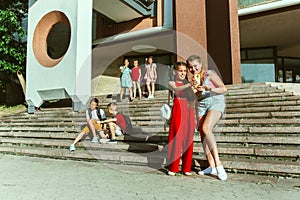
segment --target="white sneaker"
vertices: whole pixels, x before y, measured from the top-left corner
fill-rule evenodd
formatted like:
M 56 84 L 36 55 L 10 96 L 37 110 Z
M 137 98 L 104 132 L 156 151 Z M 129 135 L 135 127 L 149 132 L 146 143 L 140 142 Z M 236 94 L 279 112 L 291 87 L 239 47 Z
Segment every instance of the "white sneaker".
M 148 98 L 149 99 L 151 99 L 155 97 L 153 95 L 149 95 Z
M 216 168 L 213 168 L 209 167 L 204 170 L 198 172 L 199 175 L 213 174 L 217 174 L 217 172 Z
M 69 147 L 70 152 L 71 151 L 75 151 L 76 150 L 75 145 L 71 144 Z
M 93 143 L 97 143 L 98 142 L 98 138 L 96 137 L 94 137 L 91 142 Z
M 184 172 L 183 174 L 187 176 L 191 176 L 193 174 L 190 172 Z
M 167 174 L 170 176 L 175 176 L 177 174 L 174 172 L 170 171 L 169 170 Z
M 225 170 L 221 164 L 220 166 L 216 167 L 217 172 L 218 174 L 217 175 L 220 180 L 227 180 L 227 174 Z
M 110 142 L 110 139 L 107 139 L 103 138 L 98 141 L 103 144 L 108 143 L 109 140 Z

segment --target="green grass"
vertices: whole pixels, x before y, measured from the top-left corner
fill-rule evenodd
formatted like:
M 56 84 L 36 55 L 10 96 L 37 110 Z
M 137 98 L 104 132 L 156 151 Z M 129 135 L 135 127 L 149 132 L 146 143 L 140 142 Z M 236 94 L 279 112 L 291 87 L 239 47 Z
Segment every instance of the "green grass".
M 0 117 L 3 116 L 13 114 L 20 113 L 18 112 L 26 111 L 26 107 L 24 105 L 10 106 L 0 105 Z

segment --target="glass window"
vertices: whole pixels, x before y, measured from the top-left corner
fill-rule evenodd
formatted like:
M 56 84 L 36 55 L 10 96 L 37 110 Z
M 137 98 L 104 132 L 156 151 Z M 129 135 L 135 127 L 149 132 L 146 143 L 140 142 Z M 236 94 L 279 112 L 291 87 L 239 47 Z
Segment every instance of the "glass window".
M 248 52 L 248 59 L 266 58 L 273 58 L 274 50 L 273 48 L 263 48 L 261 49 L 250 49 L 246 52 Z
M 290 83 L 294 81 L 293 80 L 292 73 L 293 75 L 292 71 L 286 71 L 286 82 Z
M 279 82 L 283 82 L 283 70 L 279 70 L 278 73 L 278 80 Z
M 300 75 L 298 73 L 295 77 L 295 82 L 300 83 Z
M 255 82 L 274 82 L 275 80 L 275 69 L 274 64 L 267 64 L 261 63 L 255 64 L 251 63 L 253 64 L 242 64 L 241 66 L 242 80 L 244 83 Z

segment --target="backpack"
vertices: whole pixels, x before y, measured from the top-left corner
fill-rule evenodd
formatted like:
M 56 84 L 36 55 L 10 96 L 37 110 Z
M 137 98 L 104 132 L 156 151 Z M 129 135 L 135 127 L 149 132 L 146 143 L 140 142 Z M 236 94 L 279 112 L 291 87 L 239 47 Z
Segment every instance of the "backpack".
M 126 127 L 121 127 L 120 125 L 120 129 L 121 128 L 123 132 L 128 133 L 132 133 L 133 129 L 132 123 L 131 122 L 131 118 L 130 120 L 129 116 L 119 113 L 115 116 L 120 115 L 121 115 L 125 121 L 126 125 Z

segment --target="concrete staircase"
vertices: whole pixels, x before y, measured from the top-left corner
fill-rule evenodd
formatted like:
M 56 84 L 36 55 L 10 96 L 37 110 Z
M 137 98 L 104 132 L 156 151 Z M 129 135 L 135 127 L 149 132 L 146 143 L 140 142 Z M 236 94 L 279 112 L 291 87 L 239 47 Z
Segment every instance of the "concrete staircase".
M 133 102 L 124 101 L 118 104 L 120 111 L 131 117 L 137 133 L 118 138 L 118 144 L 91 144 L 89 135 L 79 143 L 75 152 L 69 152 L 68 147 L 80 131 L 85 121 L 85 112 L 72 112 L 71 107 L 57 108 L 43 108 L 32 115 L 27 114 L 26 112 L 8 116 L 2 117 L 0 121 L 0 152 L 12 154 L 55 158 L 60 159 L 73 159 L 93 161 L 101 160 L 107 162 L 119 163 L 133 165 L 143 165 L 158 169 L 165 166 L 168 128 L 164 129 L 165 122 L 161 119 L 159 109 L 161 105 L 167 102 L 167 91 L 158 91 L 154 99 L 144 99 Z M 300 177 L 300 96 L 296 96 L 291 92 L 263 83 L 254 83 L 252 84 L 228 85 L 228 92 L 226 96 L 226 113 L 215 128 L 215 133 L 221 160 L 227 171 L 234 172 L 249 173 L 282 176 Z M 207 165 L 201 145 L 199 133 L 195 133 L 194 141 L 194 169 L 198 170 Z M 105 111 L 107 104 L 116 99 L 105 96 L 100 96 L 101 106 Z

